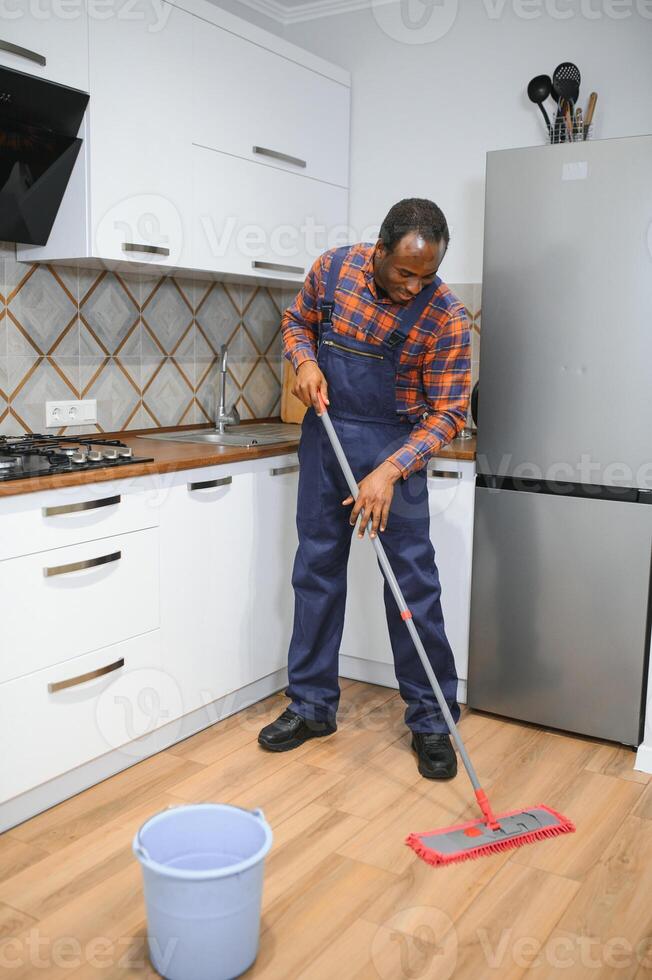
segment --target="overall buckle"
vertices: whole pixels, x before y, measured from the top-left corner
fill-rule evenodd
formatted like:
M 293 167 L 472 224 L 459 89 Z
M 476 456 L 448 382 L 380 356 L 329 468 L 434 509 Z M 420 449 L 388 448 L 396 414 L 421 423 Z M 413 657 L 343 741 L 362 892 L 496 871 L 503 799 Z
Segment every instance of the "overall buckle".
M 321 325 L 328 325 L 332 324 L 332 315 L 334 308 L 334 302 L 324 301 L 326 302 L 322 302 L 320 311 L 321 313 L 321 317 L 320 321 Z
M 404 333 L 397 329 L 390 336 L 385 342 L 387 346 L 393 349 L 394 348 L 405 341 L 407 334 Z

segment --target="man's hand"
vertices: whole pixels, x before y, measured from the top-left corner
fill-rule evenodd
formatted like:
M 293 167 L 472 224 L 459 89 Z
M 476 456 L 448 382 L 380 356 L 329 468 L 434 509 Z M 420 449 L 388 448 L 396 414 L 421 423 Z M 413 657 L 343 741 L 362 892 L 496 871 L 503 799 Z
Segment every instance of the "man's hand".
M 358 532 L 358 538 L 362 538 L 366 527 L 371 522 L 370 537 L 375 537 L 379 529 L 383 532 L 386 527 L 393 494 L 394 485 L 401 476 L 399 469 L 391 462 L 387 460 L 368 475 L 358 484 L 359 492 L 355 504 L 352 496 L 348 496 L 342 503 L 346 505 L 354 504 L 350 517 L 350 525 L 355 525 L 358 518 L 361 514 Z
M 326 378 L 315 361 L 311 360 L 305 360 L 299 366 L 292 392 L 298 398 L 308 407 L 312 406 L 318 414 L 322 413 L 317 393 L 320 391 L 325 403 L 329 404 Z

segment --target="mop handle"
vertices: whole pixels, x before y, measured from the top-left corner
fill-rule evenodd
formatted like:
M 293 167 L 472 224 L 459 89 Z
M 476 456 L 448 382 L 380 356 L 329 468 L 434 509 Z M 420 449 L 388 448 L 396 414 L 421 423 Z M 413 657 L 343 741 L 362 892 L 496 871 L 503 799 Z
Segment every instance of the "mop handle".
M 411 613 L 408 607 L 379 537 L 370 538 L 374 547 L 383 572 L 411 636 L 425 672 L 436 698 L 451 735 L 454 740 L 481 806 L 486 799 L 475 770 L 466 750 L 458 729 L 451 714 L 436 676 L 430 663 L 413 621 Z M 321 409 L 320 417 L 337 458 L 352 496 L 357 500 L 358 486 L 328 412 L 321 391 L 317 391 Z

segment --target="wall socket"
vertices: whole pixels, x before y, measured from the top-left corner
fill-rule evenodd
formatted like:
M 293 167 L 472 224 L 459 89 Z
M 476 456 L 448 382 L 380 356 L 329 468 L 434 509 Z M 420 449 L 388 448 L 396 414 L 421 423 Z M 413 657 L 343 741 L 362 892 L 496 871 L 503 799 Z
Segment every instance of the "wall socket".
M 46 419 L 45 424 L 47 428 L 93 423 L 97 421 L 97 404 L 96 399 L 88 399 L 84 400 L 58 401 L 46 401 Z

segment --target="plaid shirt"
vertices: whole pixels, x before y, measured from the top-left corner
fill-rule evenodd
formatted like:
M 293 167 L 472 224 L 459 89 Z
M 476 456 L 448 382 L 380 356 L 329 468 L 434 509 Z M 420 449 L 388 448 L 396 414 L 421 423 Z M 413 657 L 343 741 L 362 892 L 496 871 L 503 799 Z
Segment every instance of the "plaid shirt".
M 464 308 L 445 284 L 441 283 L 420 319 L 411 329 L 401 351 L 396 380 L 396 411 L 416 422 L 405 444 L 389 458 L 399 469 L 404 478 L 424 466 L 429 458 L 455 437 L 464 426 L 467 417 L 470 383 L 470 333 Z M 373 275 L 373 244 L 355 244 L 346 257 L 341 272 L 337 295 L 340 314 L 336 320 L 337 333 L 371 343 L 382 343 L 399 325 L 398 317 L 404 307 L 379 294 Z M 295 369 L 306 359 L 316 360 L 319 315 L 318 302 L 324 292 L 333 249 L 315 261 L 295 302 L 283 313 L 282 332 L 285 356 L 290 359 Z

